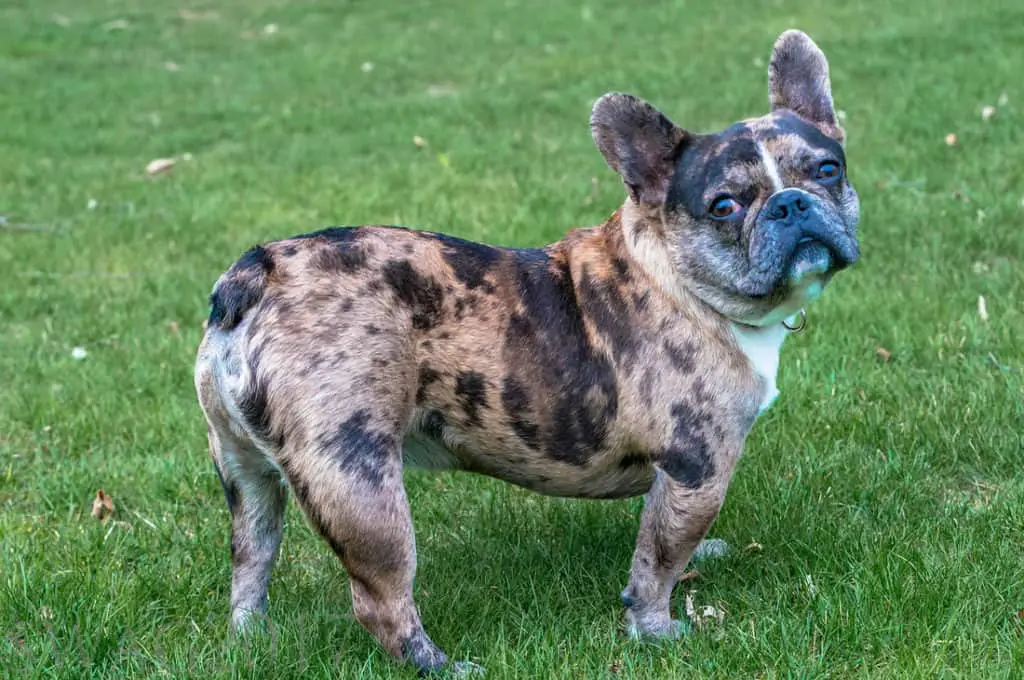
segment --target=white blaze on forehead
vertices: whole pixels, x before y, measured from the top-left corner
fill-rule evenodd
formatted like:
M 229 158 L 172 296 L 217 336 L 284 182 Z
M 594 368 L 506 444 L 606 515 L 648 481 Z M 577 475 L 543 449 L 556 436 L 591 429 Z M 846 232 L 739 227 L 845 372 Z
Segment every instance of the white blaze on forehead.
M 773 193 L 776 193 L 786 188 L 781 178 L 778 167 L 772 155 L 762 143 L 758 142 L 757 144 L 760 155 L 767 174 L 772 184 Z

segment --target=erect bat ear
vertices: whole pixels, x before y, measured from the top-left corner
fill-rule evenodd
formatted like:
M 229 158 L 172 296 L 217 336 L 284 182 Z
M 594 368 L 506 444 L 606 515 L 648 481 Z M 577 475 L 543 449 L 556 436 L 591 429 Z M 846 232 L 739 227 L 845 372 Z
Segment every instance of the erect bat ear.
M 783 109 L 791 111 L 818 127 L 827 135 L 840 142 L 844 141 L 844 132 L 837 121 L 831 90 L 828 62 L 823 52 L 808 35 L 798 30 L 789 30 L 780 35 L 773 47 L 769 67 L 769 95 L 772 111 Z
M 665 201 L 675 168 L 675 163 L 683 141 L 689 134 L 676 126 L 663 114 L 643 100 L 628 94 L 610 93 L 601 97 L 594 105 L 590 120 L 591 131 L 595 144 L 608 163 L 622 178 L 634 202 L 655 206 L 661 205 Z

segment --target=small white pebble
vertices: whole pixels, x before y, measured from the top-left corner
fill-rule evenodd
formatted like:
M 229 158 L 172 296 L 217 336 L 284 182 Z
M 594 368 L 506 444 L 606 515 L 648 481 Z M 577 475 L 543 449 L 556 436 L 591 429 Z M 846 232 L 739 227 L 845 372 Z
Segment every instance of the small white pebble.
M 993 117 L 996 112 L 996 108 L 993 106 L 984 106 L 981 110 L 981 116 L 983 121 L 987 121 Z
M 98 201 L 93 198 L 89 198 L 87 204 L 87 210 L 95 210 L 98 206 Z
M 74 360 L 81 360 L 85 359 L 88 355 L 87 349 L 77 346 L 72 349 L 71 356 Z
M 367 73 L 371 72 L 374 68 L 374 63 L 367 61 L 362 64 L 360 68 L 363 73 Z
M 272 23 L 267 25 L 263 29 L 263 33 L 266 35 L 271 35 L 275 34 L 280 30 L 277 24 Z

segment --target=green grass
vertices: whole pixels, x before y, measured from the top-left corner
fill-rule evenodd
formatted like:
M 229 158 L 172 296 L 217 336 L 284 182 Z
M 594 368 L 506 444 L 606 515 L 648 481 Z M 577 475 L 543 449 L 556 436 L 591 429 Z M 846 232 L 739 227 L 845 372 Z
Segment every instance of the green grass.
M 809 329 L 784 347 L 780 400 L 754 431 L 714 534 L 739 547 L 757 541 L 763 548 L 702 565 L 694 601 L 724 609 L 724 622 L 671 645 L 641 646 L 622 639 L 618 595 L 625 582 L 641 503 L 551 500 L 479 477 L 408 475 L 421 559 L 417 592 L 426 628 L 453 657 L 481 661 L 491 677 L 832 677 L 1011 678 L 1024 669 L 1024 474 L 1024 5 L 1006 0 L 899 0 L 895 3 L 694 0 L 638 7 L 608 0 L 402 3 L 323 0 L 225 0 L 192 5 L 142 0 L 34 0 L 0 4 L 0 249 L 0 677 L 412 677 L 388 659 L 352 619 L 346 579 L 335 559 L 293 508 L 271 594 L 271 634 L 249 642 L 231 642 L 226 633 L 229 586 L 229 517 L 208 454 L 190 376 L 209 289 L 218 275 L 250 244 L 334 224 L 401 223 L 509 245 L 537 245 L 607 217 L 623 199 L 622 187 L 591 145 L 586 121 L 592 99 L 613 88 L 643 95 L 691 130 L 710 130 L 766 110 L 765 61 L 776 34 L 793 25 L 811 32 L 831 59 L 836 102 L 846 115 L 852 178 L 861 195 L 863 259 L 810 310 Z M 99 523 L 88 513 L 97 487 L 117 503 L 116 522 Z M 172 172 L 150 180 L 143 171 L 150 159 L 188 154 Z M 682 613 L 686 588 L 680 587 L 672 607 Z M 978 295 L 987 299 L 988 321 L 978 314 Z M 988 122 L 979 113 L 985 104 L 999 107 Z

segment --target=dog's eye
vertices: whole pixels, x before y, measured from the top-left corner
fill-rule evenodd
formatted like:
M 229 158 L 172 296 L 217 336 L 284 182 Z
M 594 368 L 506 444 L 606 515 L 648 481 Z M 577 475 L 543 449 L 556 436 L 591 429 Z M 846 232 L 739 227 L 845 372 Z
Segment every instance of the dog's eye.
M 824 161 L 818 166 L 817 173 L 817 179 L 825 182 L 834 181 L 841 177 L 842 173 L 842 168 L 839 163 L 832 161 Z
M 739 202 L 730 196 L 723 195 L 715 199 L 712 203 L 709 212 L 712 218 L 719 220 L 728 219 L 741 211 L 743 207 Z

